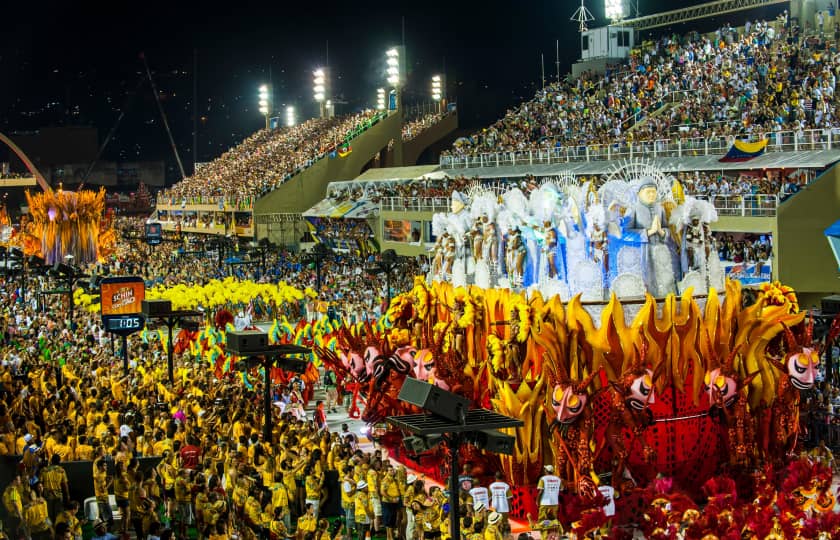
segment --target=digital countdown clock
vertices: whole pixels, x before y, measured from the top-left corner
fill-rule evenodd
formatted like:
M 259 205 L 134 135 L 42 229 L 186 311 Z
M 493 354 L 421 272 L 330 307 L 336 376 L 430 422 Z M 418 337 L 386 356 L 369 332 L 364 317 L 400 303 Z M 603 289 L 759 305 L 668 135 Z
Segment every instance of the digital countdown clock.
M 100 288 L 102 324 L 106 331 L 117 335 L 126 336 L 143 329 L 145 321 L 142 315 L 142 303 L 145 298 L 145 284 L 142 278 L 135 276 L 112 276 L 102 279 Z
M 103 317 L 106 331 L 115 334 L 130 334 L 139 331 L 143 328 L 144 322 L 142 315 L 119 315 L 115 316 L 109 316 Z

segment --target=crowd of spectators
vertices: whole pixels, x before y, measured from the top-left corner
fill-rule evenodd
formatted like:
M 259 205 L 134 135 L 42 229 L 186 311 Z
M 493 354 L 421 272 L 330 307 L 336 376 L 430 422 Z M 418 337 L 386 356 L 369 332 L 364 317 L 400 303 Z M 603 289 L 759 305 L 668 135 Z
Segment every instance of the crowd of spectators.
M 341 218 L 310 218 L 306 218 L 312 228 L 309 235 L 335 249 L 340 249 L 344 251 L 353 251 L 357 249 L 366 254 L 373 249 L 374 234 L 367 220 L 363 219 Z
M 807 129 L 835 130 L 839 127 L 834 94 L 840 61 L 840 54 L 830 47 L 834 36 L 806 34 L 789 25 L 786 13 L 775 22 L 748 21 L 743 28 L 722 27 L 712 35 L 670 35 L 644 43 L 634 51 L 627 63 L 602 75 L 586 72 L 576 79 L 553 83 L 538 91 L 535 98 L 509 111 L 492 126 L 456 142 L 449 154 L 458 155 L 605 144 L 625 144 L 643 140 L 758 136 L 769 132 L 771 139 L 780 131 L 791 131 L 802 137 Z
M 404 123 L 402 129 L 402 140 L 406 142 L 415 138 L 425 130 L 441 121 L 444 117 L 446 113 L 437 112 L 421 115 L 414 119 Z
M 751 264 L 760 263 L 769 264 L 773 251 L 770 235 L 748 234 L 736 234 L 724 232 L 713 232 L 717 251 L 721 261 L 739 264 Z
M 449 198 L 454 191 L 465 192 L 474 184 L 479 182 L 479 178 L 457 177 L 445 177 L 441 179 L 419 179 L 402 182 L 368 182 L 362 183 L 354 182 L 330 184 L 327 196 L 334 202 L 357 200 L 368 200 L 379 204 L 383 198 L 395 197 L 416 199 L 437 197 Z
M 366 112 L 340 117 L 312 119 L 298 126 L 260 130 L 200 169 L 192 176 L 181 181 L 171 188 L 160 193 L 157 198 L 159 203 L 179 204 L 186 203 L 214 203 L 221 198 L 229 204 L 245 209 L 250 208 L 257 197 L 274 189 L 295 174 L 337 149 L 348 137 L 369 125 L 376 116 L 375 111 Z
M 364 538 L 367 531 L 386 531 L 388 538 L 395 538 L 398 512 L 405 531 L 404 506 L 416 509 L 421 527 L 429 523 L 440 529 L 444 498 L 401 467 L 394 467 L 381 451 L 361 451 L 355 434 L 327 426 L 324 402 L 317 401 L 313 410 L 305 411 L 313 400 L 313 383 L 299 378 L 272 385 L 274 426 L 269 439 L 264 438 L 260 388 L 250 388 L 229 376 L 219 381 L 208 366 L 176 358 L 176 383 L 168 383 L 159 361 L 166 354 L 159 341 L 141 345 L 138 338 L 129 340 L 131 370 L 125 373 L 93 315 L 83 315 L 71 323 L 56 302 L 42 312 L 13 297 L 12 289 L 4 282 L 1 293 L 10 301 L 3 319 L 2 364 L 0 368 L 0 456 L 18 456 L 20 467 L 2 481 L 5 532 L 7 538 L 81 539 L 85 522 L 81 501 L 71 499 L 71 486 L 62 464 L 73 461 L 91 461 L 97 518 L 91 526 L 95 539 L 127 537 L 130 530 L 137 539 L 187 538 L 190 528 L 202 539 L 269 538 L 308 540 Z M 339 485 L 346 518 L 332 527 L 323 516 L 322 506 L 330 489 Z M 155 466 L 143 465 L 141 457 L 161 457 Z M 337 485 L 324 481 L 331 472 L 341 480 Z M 328 382 L 339 389 L 343 381 L 333 376 Z
M 17 172 L 7 171 L 0 171 L 0 179 L 17 179 L 32 176 L 30 173 L 25 174 Z

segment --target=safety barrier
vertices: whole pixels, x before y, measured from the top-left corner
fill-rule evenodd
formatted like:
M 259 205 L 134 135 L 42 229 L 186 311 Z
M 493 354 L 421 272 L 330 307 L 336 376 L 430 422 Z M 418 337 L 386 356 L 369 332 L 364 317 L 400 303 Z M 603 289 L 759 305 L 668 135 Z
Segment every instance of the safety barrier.
M 710 201 L 720 216 L 761 217 L 772 217 L 776 215 L 776 210 L 781 198 L 776 194 L 722 195 L 714 195 L 696 194 L 696 198 Z M 449 199 L 445 197 L 385 197 L 380 200 L 380 211 L 394 211 L 401 212 L 405 211 L 422 212 L 449 212 Z
M 699 199 L 709 200 L 715 208 L 719 216 L 762 217 L 774 217 L 780 200 L 779 196 L 775 194 L 752 194 L 748 195 L 694 195 Z
M 380 211 L 396 211 L 401 212 L 405 211 L 422 212 L 445 212 L 449 210 L 450 205 L 449 198 L 445 197 L 387 197 L 380 200 Z

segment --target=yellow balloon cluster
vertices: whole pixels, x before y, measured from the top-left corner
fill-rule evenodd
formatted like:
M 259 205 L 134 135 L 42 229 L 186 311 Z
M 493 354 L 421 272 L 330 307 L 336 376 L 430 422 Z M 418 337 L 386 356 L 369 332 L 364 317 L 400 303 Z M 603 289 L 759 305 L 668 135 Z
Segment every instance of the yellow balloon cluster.
M 221 280 L 212 280 L 205 285 L 189 285 L 181 284 L 171 287 L 159 285 L 147 290 L 146 299 L 166 299 L 171 301 L 173 310 L 196 309 L 200 307 L 205 310 L 209 310 L 236 305 L 245 305 L 258 298 L 267 304 L 273 303 L 278 306 L 287 303 L 297 302 L 306 297 L 314 297 L 314 292 L 308 288 L 302 291 L 283 282 L 276 284 L 266 284 L 249 281 L 238 281 L 232 278 Z M 74 303 L 91 312 L 99 312 L 100 304 L 94 301 L 94 296 L 86 293 L 80 288 L 74 291 Z
M 230 277 L 223 280 L 212 280 L 205 285 L 198 285 L 188 286 L 184 284 L 180 284 L 173 287 L 156 286 L 146 291 L 146 299 L 162 299 L 171 300 L 173 310 L 204 308 L 205 310 L 239 304 L 247 304 L 252 300 L 260 298 L 267 304 L 274 303 L 279 306 L 287 302 L 296 302 L 304 298 L 305 292 L 281 282 L 277 284 L 270 284 L 256 283 L 252 281 L 238 281 Z
M 85 293 L 83 289 L 79 288 L 74 291 L 73 296 L 74 304 L 92 313 L 97 313 L 101 310 L 101 305 L 99 302 L 95 302 L 95 296 L 90 294 Z

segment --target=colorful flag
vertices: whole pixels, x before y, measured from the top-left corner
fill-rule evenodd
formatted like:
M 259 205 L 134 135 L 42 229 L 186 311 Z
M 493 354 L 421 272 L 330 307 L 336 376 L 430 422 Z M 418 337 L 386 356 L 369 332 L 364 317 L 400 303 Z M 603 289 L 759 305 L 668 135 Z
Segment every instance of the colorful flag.
M 344 158 L 351 154 L 352 153 L 352 149 L 349 143 L 343 143 L 338 149 L 338 155 L 340 158 Z
M 718 161 L 722 162 L 741 162 L 750 160 L 764 153 L 769 139 L 764 140 L 752 143 L 736 140 L 725 156 Z

